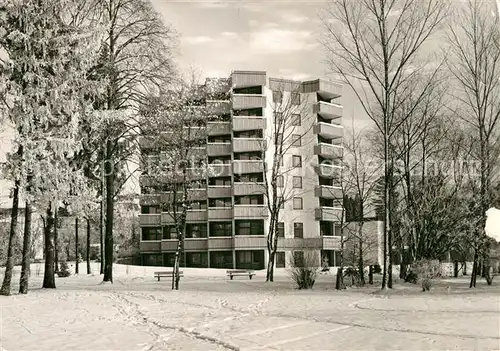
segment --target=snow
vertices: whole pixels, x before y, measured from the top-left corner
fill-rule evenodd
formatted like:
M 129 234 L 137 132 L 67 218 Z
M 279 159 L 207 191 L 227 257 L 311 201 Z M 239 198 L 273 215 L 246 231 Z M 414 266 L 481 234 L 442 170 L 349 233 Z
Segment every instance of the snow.
M 98 274 L 86 275 L 86 264 L 81 264 L 79 275 L 56 279 L 57 289 L 41 289 L 44 268 L 37 274 L 33 265 L 29 295 L 0 296 L 0 347 L 4 350 L 269 350 L 277 349 L 294 350 L 370 350 L 377 349 L 434 350 L 457 349 L 498 350 L 500 343 L 500 319 L 499 284 L 496 280 L 491 287 L 479 278 L 476 290 L 467 289 L 467 277 L 438 281 L 430 293 L 422 293 L 417 285 L 398 283 L 396 290 L 386 293 L 375 293 L 376 287 L 333 291 L 334 275 L 320 275 L 314 289 L 307 291 L 294 290 L 283 269 L 277 271 L 275 283 L 265 283 L 265 271 L 259 271 L 253 279 L 238 277 L 231 281 L 225 276 L 225 270 L 185 268 L 179 291 L 171 291 L 169 279 L 155 281 L 152 272 L 166 267 L 144 267 L 115 265 L 114 284 L 100 284 L 103 278 Z M 13 292 L 17 292 L 20 268 L 15 267 Z M 92 266 L 94 273 L 98 272 L 96 264 Z
M 500 210 L 493 207 L 486 211 L 486 215 L 487 217 L 486 221 L 485 228 L 486 235 L 496 240 L 497 242 L 500 241 Z

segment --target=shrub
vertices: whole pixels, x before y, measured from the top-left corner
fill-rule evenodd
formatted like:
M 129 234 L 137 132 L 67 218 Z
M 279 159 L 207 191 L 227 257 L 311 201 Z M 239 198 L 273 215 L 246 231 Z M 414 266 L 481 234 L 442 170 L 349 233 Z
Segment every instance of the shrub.
M 60 263 L 60 269 L 57 273 L 58 277 L 69 277 L 71 274 L 69 270 L 69 266 L 68 266 L 67 262 L 64 261 Z
M 344 278 L 351 278 L 350 279 L 350 285 L 353 286 L 361 286 L 361 283 L 360 274 L 358 270 L 358 269 L 351 267 L 347 267 L 344 272 Z M 345 279 L 344 280 L 345 283 Z
M 311 289 L 314 285 L 318 269 L 319 269 L 318 258 L 314 253 L 310 252 L 305 252 L 301 251 L 299 252 L 293 252 L 293 258 L 289 264 L 289 268 L 287 270 L 290 277 L 295 283 L 298 289 Z
M 421 260 L 414 263 L 412 269 L 416 274 L 421 283 L 423 291 L 429 291 L 432 285 L 431 280 L 437 278 L 441 277 L 441 269 L 439 261 L 435 260 Z
M 418 278 L 417 274 L 414 271 L 410 270 L 406 275 L 404 280 L 406 281 L 404 282 L 414 283 L 412 284 L 417 284 Z

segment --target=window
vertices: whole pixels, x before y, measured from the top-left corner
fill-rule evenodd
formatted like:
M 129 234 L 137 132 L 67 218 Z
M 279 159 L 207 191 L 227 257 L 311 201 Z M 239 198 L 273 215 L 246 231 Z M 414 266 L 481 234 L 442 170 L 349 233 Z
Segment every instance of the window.
M 296 197 L 294 198 L 293 199 L 293 209 L 297 210 L 301 210 L 303 209 L 303 205 L 302 198 L 300 197 Z
M 334 222 L 328 221 L 320 221 L 320 235 L 323 236 L 333 236 L 334 234 Z
M 141 206 L 141 214 L 157 214 L 161 213 L 161 210 L 159 206 Z
M 235 223 L 235 235 L 264 235 L 264 221 L 262 220 L 236 220 Z
M 285 252 L 276 252 L 276 268 L 285 268 Z
M 160 240 L 162 239 L 162 236 L 161 227 L 143 227 L 142 230 L 142 239 L 143 241 Z
M 246 264 L 250 264 L 253 262 L 253 258 L 252 251 L 237 251 L 237 262 L 240 263 Z
M 209 199 L 209 207 L 217 207 L 215 208 L 224 207 L 232 207 L 232 199 L 230 198 L 217 198 L 215 199 Z
M 210 230 L 209 236 L 211 237 L 232 236 L 232 222 L 210 222 L 209 227 L 209 232 Z
M 227 186 L 231 185 L 231 177 L 219 177 L 217 178 L 210 178 L 209 183 L 210 186 Z
M 278 222 L 278 227 L 277 236 L 280 237 L 285 237 L 285 227 L 284 222 Z
M 300 176 L 294 176 L 293 179 L 293 188 L 302 188 L 302 177 Z
M 235 182 L 257 183 L 261 183 L 264 182 L 263 173 L 257 173 L 253 174 L 239 174 L 241 175 L 235 174 Z
M 186 238 L 206 238 L 207 236 L 207 227 L 206 223 L 189 223 L 187 224 L 186 225 Z
M 262 195 L 248 195 L 244 196 L 235 196 L 235 204 L 240 205 L 255 205 L 264 204 L 264 196 Z
M 283 95 L 281 91 L 273 91 L 273 102 L 276 103 L 282 103 L 282 101 Z
M 292 126 L 301 126 L 301 115 L 299 114 L 292 114 L 291 123 L 292 121 Z
M 163 239 L 168 240 L 173 239 L 177 239 L 177 230 L 175 226 L 173 225 L 169 225 L 171 226 L 164 226 L 163 229 Z
M 292 106 L 293 105 L 300 105 L 300 93 L 296 92 L 292 92 L 290 96 Z
M 292 158 L 292 163 L 293 167 L 302 167 L 302 159 L 300 155 L 293 155 Z
M 278 175 L 276 178 L 276 186 L 279 187 L 284 187 L 284 177 L 282 175 Z
M 303 223 L 299 222 L 295 222 L 294 225 L 294 238 L 303 238 Z
M 295 147 L 300 147 L 301 145 L 301 136 L 297 134 L 293 134 L 291 137 L 292 146 Z

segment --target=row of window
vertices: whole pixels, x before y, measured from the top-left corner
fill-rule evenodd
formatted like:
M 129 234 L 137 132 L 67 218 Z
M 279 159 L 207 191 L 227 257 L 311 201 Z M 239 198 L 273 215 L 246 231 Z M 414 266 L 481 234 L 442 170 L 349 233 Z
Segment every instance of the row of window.
M 290 101 L 291 105 L 300 105 L 300 93 L 298 92 L 291 92 L 290 95 Z M 283 103 L 283 92 L 281 91 L 273 91 L 272 96 L 273 94 L 273 102 L 276 103 Z
M 187 223 L 185 237 L 188 238 L 205 238 L 209 235 L 207 229 L 209 229 L 210 237 L 222 237 L 233 236 L 232 232 L 233 226 L 232 222 L 210 222 L 207 227 L 207 223 Z M 142 227 L 142 240 L 147 241 L 147 240 L 178 239 L 178 234 L 177 229 L 173 224 L 161 227 Z M 266 231 L 264 227 L 264 220 L 235 220 L 235 235 L 265 235 Z M 320 236 L 340 236 L 340 225 L 334 222 L 320 221 Z M 293 238 L 303 238 L 304 230 L 303 222 L 293 222 Z M 279 222 L 277 228 L 277 237 L 285 237 L 285 222 Z

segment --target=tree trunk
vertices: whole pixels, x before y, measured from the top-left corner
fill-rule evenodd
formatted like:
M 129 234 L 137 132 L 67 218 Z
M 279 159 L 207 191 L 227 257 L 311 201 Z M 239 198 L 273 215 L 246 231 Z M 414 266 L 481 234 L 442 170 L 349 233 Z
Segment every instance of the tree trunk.
M 179 272 L 180 255 L 182 248 L 182 240 L 180 236 L 178 239 L 178 244 L 175 257 L 173 270 L 172 279 L 172 290 L 178 290 L 179 286 L 179 276 L 178 278 Z
M 112 146 L 110 141 L 108 140 L 106 145 L 107 155 L 107 161 L 105 166 L 106 174 L 105 173 L 106 181 L 106 205 L 105 246 L 104 280 L 103 281 L 108 281 L 113 282 L 113 277 L 112 275 L 114 247 L 113 242 L 113 231 L 114 187 L 114 174 L 112 166 Z
M 363 227 L 363 223 L 362 220 L 359 226 L 358 236 L 359 240 L 358 265 L 359 274 L 360 282 L 360 286 L 364 286 L 365 284 L 364 268 L 363 249 L 363 232 L 362 234 Z
M 457 278 L 458 276 L 458 261 L 454 261 L 454 278 Z
M 79 274 L 79 260 L 78 247 L 79 249 L 78 240 L 79 242 L 78 234 L 79 220 L 77 216 L 75 219 L 75 274 Z
M 20 180 L 16 180 L 14 186 L 12 207 L 11 214 L 11 219 L 7 255 L 7 262 L 3 281 L 2 286 L 0 290 L 0 295 L 8 296 L 10 295 L 12 275 L 13 271 L 14 264 L 13 249 L 15 237 L 17 231 L 18 219 L 19 193 Z
M 87 229 L 86 252 L 87 270 L 87 274 L 91 274 L 90 255 L 90 238 L 91 234 L 90 219 L 88 218 L 86 219 L 87 223 Z
M 105 216 L 104 215 L 104 211 L 103 200 L 101 200 L 100 205 L 100 225 L 99 223 L 100 235 L 100 274 L 104 274 L 104 259 L 105 261 L 104 252 L 104 220 Z
M 58 208 L 56 205 L 56 209 L 54 215 L 54 268 L 55 272 L 59 272 L 59 254 L 60 248 L 59 250 L 58 230 L 58 224 L 59 220 L 58 215 Z M 68 261 L 69 257 L 68 255 L 67 259 Z
M 54 232 L 54 219 L 51 204 L 49 204 L 47 211 L 47 217 L 45 231 L 44 235 L 45 239 L 45 249 L 46 253 L 45 264 L 45 268 L 43 284 L 42 288 L 56 288 L 55 283 L 54 261 L 55 255 Z
M 274 276 L 274 269 L 275 253 L 276 251 L 274 247 L 275 236 L 277 236 L 277 232 L 275 230 L 278 225 L 275 225 L 276 219 L 276 215 L 273 210 L 273 213 L 271 213 L 269 225 L 269 230 L 267 238 L 268 262 L 266 272 L 266 282 L 273 282 Z
M 477 249 L 475 249 L 473 264 L 473 266 L 471 276 L 470 284 L 469 288 L 472 288 L 476 286 L 476 278 L 475 280 L 477 273 L 477 266 L 478 256 Z
M 27 294 L 28 290 L 30 270 L 31 256 L 31 233 L 32 211 L 31 205 L 27 200 L 25 203 L 25 213 L 24 234 L 23 241 L 22 262 L 19 294 Z
M 372 285 L 373 285 L 373 265 L 370 265 L 369 268 L 369 284 Z

